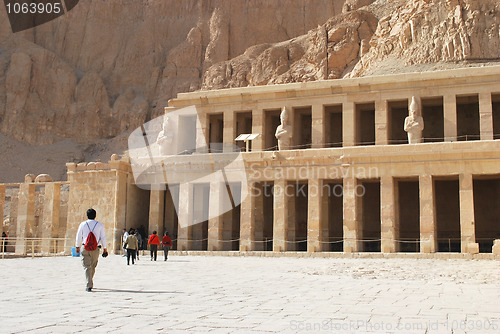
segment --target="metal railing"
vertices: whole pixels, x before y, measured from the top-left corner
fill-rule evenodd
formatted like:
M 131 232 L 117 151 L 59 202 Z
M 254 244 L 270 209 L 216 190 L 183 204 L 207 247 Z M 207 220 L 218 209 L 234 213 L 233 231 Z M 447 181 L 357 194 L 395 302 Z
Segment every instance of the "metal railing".
M 33 258 L 36 256 L 48 256 L 65 255 L 69 253 L 73 244 L 70 242 L 66 242 L 71 239 L 61 238 L 1 238 L 1 246 L 0 250 L 2 259 L 6 256 L 30 256 Z

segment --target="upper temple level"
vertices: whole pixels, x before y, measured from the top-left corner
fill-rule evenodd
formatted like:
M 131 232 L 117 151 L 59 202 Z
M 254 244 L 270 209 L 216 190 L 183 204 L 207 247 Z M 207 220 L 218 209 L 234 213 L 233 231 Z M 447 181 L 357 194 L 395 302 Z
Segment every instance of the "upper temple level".
M 232 150 L 233 145 L 244 145 L 234 141 L 238 135 L 248 133 L 260 134 L 252 143 L 251 151 L 274 150 L 279 146 L 274 132 L 280 123 L 280 110 L 285 106 L 289 111 L 289 124 L 292 130 L 290 149 L 324 148 L 369 145 L 408 144 L 407 133 L 403 130 L 412 96 L 418 100 L 425 126 L 422 132 L 423 142 L 491 140 L 500 138 L 500 66 L 393 75 L 268 86 L 237 88 L 179 94 L 177 98 L 169 101 L 167 111 L 195 105 L 206 142 L 210 144 L 224 143 L 224 151 Z

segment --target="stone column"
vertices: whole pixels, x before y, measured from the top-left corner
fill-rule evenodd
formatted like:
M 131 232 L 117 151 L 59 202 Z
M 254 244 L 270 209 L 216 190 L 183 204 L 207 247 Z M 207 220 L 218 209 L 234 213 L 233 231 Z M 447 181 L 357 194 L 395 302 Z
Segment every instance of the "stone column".
M 287 235 L 285 239 L 287 241 L 286 246 L 287 251 L 298 251 L 297 234 L 297 225 L 298 221 L 296 213 L 297 195 L 300 185 L 296 180 L 291 182 L 287 182 L 286 186 L 285 199 L 287 202 L 287 212 L 288 216 L 287 223 Z
M 386 100 L 379 100 L 381 99 L 375 101 L 375 145 L 389 145 L 388 126 L 388 105 Z
M 323 148 L 325 144 L 325 132 L 324 117 L 323 104 L 316 104 L 312 106 L 312 141 L 311 148 Z
M 274 212 L 273 231 L 273 251 L 277 252 L 288 251 L 288 215 L 289 199 L 287 196 L 286 191 L 287 181 L 282 179 L 278 180 L 275 180 L 274 187 L 274 199 L 273 208 Z
M 172 239 L 176 239 L 178 232 L 175 228 L 176 213 L 176 204 L 178 208 L 179 189 L 179 185 L 168 185 L 168 192 L 167 196 L 165 200 L 165 228 L 169 233 Z M 176 243 L 173 242 L 172 246 L 175 247 Z
M 266 244 L 264 241 L 264 225 L 265 221 L 264 212 L 264 198 L 263 187 L 261 183 L 255 182 L 253 185 L 252 195 L 254 196 L 254 227 L 254 239 L 255 241 L 253 250 L 262 251 L 266 249 Z
M 195 184 L 193 191 L 193 202 L 192 206 L 193 210 L 193 216 L 192 223 L 190 227 L 189 234 L 191 238 L 190 243 L 190 250 L 205 250 L 208 246 L 208 219 L 209 205 L 210 187 L 208 184 L 208 194 L 205 193 L 205 184 Z M 206 235 L 205 232 L 205 227 L 206 229 Z
M 397 226 L 397 219 L 396 215 L 397 211 L 397 189 L 395 186 L 395 182 L 391 176 L 383 176 L 381 179 L 381 219 L 381 253 L 392 253 L 398 251 L 397 239 L 399 234 L 399 226 Z
M 309 179 L 308 184 L 308 197 L 307 236 L 307 252 L 316 252 L 324 250 L 324 243 L 325 235 L 323 234 L 324 230 L 324 225 L 327 224 L 323 216 L 323 197 L 325 196 L 322 192 L 322 180 L 316 179 Z
M 164 214 L 165 192 L 164 190 L 150 190 L 150 197 L 149 220 L 149 235 L 151 235 L 153 231 L 157 231 L 158 235 L 161 236 L 162 234 Z
M 445 141 L 457 141 L 457 116 L 456 99 L 456 95 L 445 95 L 443 98 L 444 108 L 443 113 L 444 111 L 444 131 Z M 424 121 L 425 123 L 425 118 Z
M 178 237 L 177 246 L 178 250 L 189 250 L 191 245 L 190 241 L 193 219 L 193 192 L 194 188 L 192 183 L 181 183 L 179 191 L 179 199 L 178 222 Z
M 361 215 L 360 197 L 356 194 L 358 183 L 356 179 L 352 177 L 346 177 L 343 181 L 344 194 L 343 199 L 343 220 L 344 252 L 350 253 L 360 251 L 359 244 L 359 218 Z
M 473 181 L 472 174 L 460 174 L 459 181 L 460 214 L 461 236 L 461 253 L 479 253 L 479 245 L 476 241 L 475 236 L 474 203 L 473 194 Z
M 255 242 L 256 232 L 256 203 L 258 202 L 256 196 L 255 183 L 250 181 L 246 184 L 242 184 L 242 187 L 247 186 L 247 196 L 242 200 L 241 205 L 240 237 L 240 241 L 239 246 L 240 251 L 250 251 L 255 250 L 256 246 Z M 242 196 L 244 193 L 242 188 Z
M 479 102 L 480 124 L 480 140 L 493 140 L 493 125 L 492 102 L 492 98 L 491 93 L 479 93 Z
M 209 146 L 210 142 L 208 126 L 208 115 L 204 110 L 200 110 L 198 114 L 198 119 L 196 131 L 196 152 L 201 153 L 207 153 Z
M 223 126 L 224 124 L 223 133 L 223 152 L 233 152 L 235 143 L 235 133 L 236 135 L 234 113 L 232 110 L 226 110 L 223 114 Z
M 16 234 L 17 238 L 28 238 L 33 237 L 34 221 L 34 213 L 35 191 L 35 183 L 24 183 L 20 185 L 18 196 L 18 205 L 17 228 Z M 15 246 L 15 253 L 25 254 L 27 250 L 27 242 L 22 239 L 17 239 Z M 29 247 L 31 250 L 31 243 L 29 243 Z
M 116 252 L 122 248 L 123 238 L 121 234 L 121 230 L 126 226 L 126 218 L 127 196 L 127 187 L 128 173 L 117 169 L 119 168 L 117 165 L 116 176 L 116 184 L 114 196 L 115 200 L 114 207 L 114 226 L 113 230 L 116 231 L 114 237 L 113 244 L 107 236 L 108 250 L 109 250 L 111 246 Z M 163 218 L 164 200 L 160 207 L 161 211 L 158 220 L 161 226 L 163 226 Z M 160 236 L 161 231 L 158 230 Z
M 6 232 L 6 228 L 3 224 L 4 212 L 5 199 L 6 191 L 6 186 L 4 185 L 0 185 L 0 217 L 2 224 L 2 232 L 4 231 L 8 234 L 7 230 Z
M 60 212 L 60 201 L 61 183 L 45 183 L 45 195 L 41 233 L 42 238 L 51 238 L 58 237 L 59 222 Z M 42 253 L 48 253 L 55 252 L 55 248 L 56 244 L 49 240 L 43 240 L 42 242 L 41 249 Z
M 261 134 L 257 138 L 252 141 L 252 151 L 263 151 L 265 143 L 264 134 L 265 129 L 264 126 L 264 110 L 260 108 L 252 110 L 252 134 Z
M 356 123 L 355 110 L 355 106 L 353 102 L 344 102 L 343 105 L 342 125 L 343 129 L 342 128 L 343 140 L 343 147 L 352 146 L 356 145 L 356 137 L 355 139 L 356 131 Z
M 437 249 L 437 228 L 435 215 L 434 198 L 434 187 L 433 180 L 431 175 L 421 175 L 419 178 L 420 211 L 420 253 L 434 253 Z
M 210 182 L 209 216 L 208 227 L 208 251 L 219 251 L 223 250 L 223 225 L 224 203 L 227 199 L 227 193 L 225 183 L 218 181 Z

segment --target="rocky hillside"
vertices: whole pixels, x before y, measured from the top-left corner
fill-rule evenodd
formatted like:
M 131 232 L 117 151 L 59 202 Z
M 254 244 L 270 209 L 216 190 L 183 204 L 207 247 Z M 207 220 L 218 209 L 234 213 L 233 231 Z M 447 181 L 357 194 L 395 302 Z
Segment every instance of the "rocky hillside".
M 151 1 L 147 0 L 80 0 L 78 5 L 66 15 L 38 27 L 15 34 L 11 32 L 4 8 L 0 9 L 0 153 L 0 182 L 21 180 L 25 173 L 51 173 L 46 170 L 36 170 L 37 163 L 26 163 L 33 155 L 21 153 L 34 146 L 52 162 L 56 179 L 64 177 L 64 161 L 105 158 L 109 151 L 125 147 L 126 133 L 161 113 L 168 100 L 180 92 L 197 90 L 317 80 L 474 65 L 500 61 L 500 3 L 496 0 L 178 0 Z M 57 143 L 67 143 L 67 149 L 60 149 Z M 34 166 L 29 170 L 24 170 L 25 165 Z
M 257 45 L 247 49 L 244 54 L 227 61 L 213 65 L 204 74 L 202 89 L 208 89 L 330 79 L 399 72 L 407 70 L 424 70 L 429 67 L 421 65 L 438 64 L 443 67 L 469 66 L 476 62 L 500 61 L 500 41 L 499 37 L 500 11 L 500 3 L 496 0 L 434 0 L 394 1 L 346 1 L 342 14 L 330 19 L 324 24 L 302 36 L 278 43 Z

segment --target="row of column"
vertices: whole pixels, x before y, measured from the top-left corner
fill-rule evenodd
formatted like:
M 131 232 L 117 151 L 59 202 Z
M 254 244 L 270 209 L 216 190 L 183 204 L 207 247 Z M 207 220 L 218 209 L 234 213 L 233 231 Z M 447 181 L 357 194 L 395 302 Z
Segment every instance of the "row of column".
M 60 220 L 60 203 L 61 183 L 54 182 L 54 183 L 44 183 L 44 200 L 41 224 L 35 232 L 35 204 L 36 186 L 41 184 L 29 183 L 24 183 L 19 185 L 17 215 L 16 220 L 16 233 L 15 252 L 24 254 L 29 243 L 24 240 L 27 238 L 41 238 L 40 251 L 44 253 L 50 253 L 52 245 L 50 238 L 57 237 Z M 6 189 L 6 185 L 0 185 L 0 215 L 3 221 L 4 212 Z M 10 217 L 12 222 L 14 217 Z M 9 239 L 13 239 L 12 234 Z
M 457 110 L 456 95 L 450 94 L 443 96 L 443 103 L 444 133 L 445 141 L 457 141 Z M 493 140 L 492 93 L 479 93 L 480 140 Z M 344 101 L 342 104 L 342 122 L 343 146 L 356 146 L 356 135 L 355 131 L 356 127 L 356 103 L 351 101 Z M 388 108 L 388 100 L 374 100 L 375 108 L 375 145 L 386 145 L 389 143 Z M 326 142 L 325 138 L 324 109 L 324 104 L 314 104 L 311 106 L 312 112 L 312 148 L 323 148 Z M 261 151 L 265 149 L 265 139 L 262 135 L 265 134 L 265 110 L 261 108 L 252 110 L 252 133 L 262 134 L 251 142 L 253 151 Z M 234 144 L 235 111 L 229 110 L 224 112 L 224 120 L 223 139 L 224 143 Z
M 240 237 L 240 251 L 262 250 L 261 244 L 263 227 L 263 200 L 254 192 L 257 188 L 252 182 L 247 185 L 248 196 L 244 198 L 241 204 Z M 307 252 L 326 251 L 326 237 L 328 226 L 328 217 L 324 209 L 327 195 L 312 189 L 321 189 L 323 181 L 319 179 L 309 179 L 307 226 Z M 394 178 L 390 176 L 380 177 L 381 227 L 381 253 L 397 252 L 399 229 L 397 225 L 397 195 Z M 345 178 L 343 182 L 343 226 L 344 252 L 359 252 L 362 248 L 360 240 L 361 208 L 361 197 L 355 193 L 359 180 L 355 178 Z M 437 249 L 437 230 L 434 194 L 434 184 L 432 175 L 423 175 L 419 177 L 420 217 L 420 253 L 434 253 Z M 475 239 L 473 189 L 472 174 L 461 174 L 459 177 L 460 195 L 461 252 L 466 253 L 476 253 L 480 251 Z M 288 180 L 274 180 L 273 217 L 273 251 L 290 251 L 289 243 L 290 199 L 285 192 Z M 222 213 L 229 209 L 223 207 L 224 183 L 212 182 L 210 186 L 210 217 L 208 225 L 208 250 L 222 250 Z M 192 225 L 183 225 L 182 222 L 191 222 L 193 217 L 193 184 L 186 183 L 180 185 L 179 200 L 179 211 L 178 250 L 187 250 L 191 249 L 190 238 Z M 160 221 L 163 210 L 157 211 L 164 204 L 163 191 L 152 191 L 151 200 L 150 221 Z

